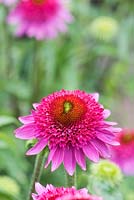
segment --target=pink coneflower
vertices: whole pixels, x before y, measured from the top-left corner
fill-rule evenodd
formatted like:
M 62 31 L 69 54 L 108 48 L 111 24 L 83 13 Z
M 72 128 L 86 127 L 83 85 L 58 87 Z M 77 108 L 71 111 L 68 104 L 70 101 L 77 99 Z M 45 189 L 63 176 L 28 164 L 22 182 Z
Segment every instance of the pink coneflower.
M 52 185 L 48 185 L 45 187 L 38 183 L 35 184 L 35 189 L 37 193 L 32 195 L 33 199 L 34 200 L 102 200 L 102 198 L 93 196 L 88 194 L 87 191 L 88 190 L 84 188 L 79 190 L 76 190 L 75 187 L 70 188 L 66 188 L 62 187 L 61 188 L 57 188 Z
M 111 160 L 115 162 L 121 168 L 124 173 L 124 174 L 129 175 L 134 175 L 134 130 L 124 129 L 124 130 L 120 132 L 117 138 L 117 139 L 120 143 L 120 146 L 116 147 L 112 147 L 112 155 Z
M 121 130 L 120 129 L 111 127 L 116 124 L 113 122 L 106 122 L 105 120 L 110 114 L 109 110 L 104 109 L 102 105 L 98 103 L 98 94 L 89 94 L 83 91 L 77 90 L 73 91 L 61 90 L 50 95 L 42 99 L 40 103 L 34 105 L 34 109 L 29 116 L 21 117 L 19 119 L 24 125 L 15 131 L 17 138 L 24 139 L 32 139 L 36 138 L 38 141 L 36 145 L 27 152 L 27 155 L 32 155 L 37 154 L 40 152 L 48 145 L 50 152 L 46 164 L 46 168 L 52 160 L 52 171 L 58 168 L 63 161 L 65 168 L 70 175 L 74 174 L 75 167 L 77 162 L 82 169 L 86 171 L 85 155 L 91 160 L 98 163 L 99 156 L 106 158 L 110 156 L 108 145 L 117 145 L 117 142 L 115 140 L 115 133 Z
M 68 10 L 66 9 L 64 4 L 64 0 L 21 0 L 13 11 L 11 11 L 10 15 L 9 13 L 8 22 L 12 24 L 16 24 L 16 35 L 19 36 L 27 35 L 29 37 L 34 37 L 38 40 L 55 38 L 59 32 L 65 32 L 67 31 L 67 27 L 66 23 L 70 23 L 72 21 L 72 17 Z

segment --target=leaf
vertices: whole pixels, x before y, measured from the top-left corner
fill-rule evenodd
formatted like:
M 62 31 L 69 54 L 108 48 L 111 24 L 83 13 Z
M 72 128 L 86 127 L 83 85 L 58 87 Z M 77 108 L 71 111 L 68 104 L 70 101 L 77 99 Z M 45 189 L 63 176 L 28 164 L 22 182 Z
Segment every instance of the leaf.
M 12 124 L 16 124 L 17 122 L 17 121 L 14 117 L 8 116 L 0 116 L 0 127 L 5 126 Z

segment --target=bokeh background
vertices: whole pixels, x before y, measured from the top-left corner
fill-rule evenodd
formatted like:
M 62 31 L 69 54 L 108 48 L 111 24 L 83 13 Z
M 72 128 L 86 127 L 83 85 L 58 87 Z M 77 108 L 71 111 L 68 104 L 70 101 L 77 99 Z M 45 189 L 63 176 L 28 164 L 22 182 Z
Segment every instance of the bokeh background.
M 6 22 L 6 18 L 11 8 L 0 4 L 0 200 L 16 200 L 14 199 L 24 200 L 29 188 L 30 179 L 32 174 L 35 156 L 26 157 L 25 153 L 28 147 L 26 143 L 15 138 L 13 132 L 16 127 L 20 125 L 17 119 L 18 116 L 27 115 L 30 111 L 32 107 L 32 103 L 37 102 L 43 97 L 55 91 L 63 88 L 71 90 L 76 89 L 80 89 L 89 92 L 100 92 L 100 102 L 106 107 L 112 111 L 111 120 L 118 122 L 120 127 L 127 128 L 134 128 L 134 48 L 134 0 L 70 0 L 67 5 L 74 16 L 74 20 L 66 34 L 60 34 L 57 39 L 38 41 L 25 37 L 17 38 L 13 35 L 14 27 L 9 26 Z M 50 173 L 50 168 L 44 171 L 41 182 L 45 184 L 51 183 L 57 186 L 65 185 L 64 171 L 62 167 L 53 173 Z M 124 200 L 134 200 L 134 177 L 124 177 L 120 185 Z M 90 168 L 87 173 L 79 172 L 79 178 L 78 187 L 84 187 L 88 185 L 88 181 L 90 174 Z M 111 200 L 119 200 L 119 197 L 111 197 Z

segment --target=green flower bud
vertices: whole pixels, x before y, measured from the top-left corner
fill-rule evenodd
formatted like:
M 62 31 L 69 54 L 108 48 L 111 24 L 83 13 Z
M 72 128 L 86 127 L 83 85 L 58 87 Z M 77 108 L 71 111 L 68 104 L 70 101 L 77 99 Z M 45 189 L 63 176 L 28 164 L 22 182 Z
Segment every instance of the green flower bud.
M 101 16 L 103 17 L 99 17 L 94 20 L 93 21 L 90 26 L 90 31 L 92 36 L 97 39 L 108 41 L 112 40 L 116 35 L 118 30 L 118 24 L 116 20 L 110 17 L 105 17 Z
M 119 167 L 114 163 L 110 161 L 106 160 L 101 160 L 98 164 L 94 164 L 91 166 L 91 170 L 92 176 L 93 176 L 102 181 L 104 181 L 111 185 L 115 185 L 120 183 L 122 179 L 122 174 Z

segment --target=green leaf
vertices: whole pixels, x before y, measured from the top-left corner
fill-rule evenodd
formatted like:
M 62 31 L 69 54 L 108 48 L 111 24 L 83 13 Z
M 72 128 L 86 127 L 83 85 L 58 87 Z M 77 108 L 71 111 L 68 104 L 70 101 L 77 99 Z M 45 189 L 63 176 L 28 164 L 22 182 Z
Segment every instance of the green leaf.
M 14 117 L 8 116 L 0 116 L 0 127 L 5 126 L 12 124 L 16 124 L 17 122 L 17 121 Z

